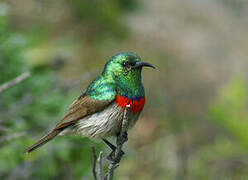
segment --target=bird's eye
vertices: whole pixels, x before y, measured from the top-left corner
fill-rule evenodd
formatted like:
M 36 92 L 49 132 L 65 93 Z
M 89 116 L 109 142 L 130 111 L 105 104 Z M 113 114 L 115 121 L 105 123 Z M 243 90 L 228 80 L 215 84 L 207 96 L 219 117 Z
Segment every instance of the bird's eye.
M 124 61 L 123 63 L 122 61 L 122 66 L 125 67 L 128 65 L 128 62 Z

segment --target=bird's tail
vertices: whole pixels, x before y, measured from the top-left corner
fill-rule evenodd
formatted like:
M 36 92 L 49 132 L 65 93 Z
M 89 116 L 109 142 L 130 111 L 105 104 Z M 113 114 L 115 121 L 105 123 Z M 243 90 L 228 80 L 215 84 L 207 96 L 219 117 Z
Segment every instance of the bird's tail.
M 24 151 L 24 153 L 29 153 L 41 146 L 51 140 L 61 132 L 62 131 L 58 130 L 55 129 L 46 135 L 33 145 Z

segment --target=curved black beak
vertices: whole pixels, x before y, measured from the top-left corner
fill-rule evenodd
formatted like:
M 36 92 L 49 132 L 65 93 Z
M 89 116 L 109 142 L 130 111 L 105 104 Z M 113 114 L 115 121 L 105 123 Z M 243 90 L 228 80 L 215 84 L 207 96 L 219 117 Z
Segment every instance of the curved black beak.
M 131 67 L 134 69 L 135 69 L 146 66 L 146 67 L 150 67 L 154 69 L 155 69 L 157 68 L 153 65 L 149 63 L 140 61 L 139 62 L 135 62 L 137 63 L 133 66 Z

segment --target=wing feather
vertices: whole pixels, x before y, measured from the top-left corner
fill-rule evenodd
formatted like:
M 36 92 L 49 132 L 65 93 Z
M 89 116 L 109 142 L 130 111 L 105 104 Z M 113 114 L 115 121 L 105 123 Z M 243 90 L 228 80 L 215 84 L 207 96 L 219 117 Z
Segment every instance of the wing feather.
M 90 97 L 91 96 L 80 96 L 78 99 L 73 102 L 69 110 L 69 111 L 60 122 L 56 125 L 55 129 L 57 130 L 71 125 L 75 123 L 79 120 L 89 115 L 93 114 L 102 110 L 112 102 L 113 101 L 108 100 L 104 100 L 100 101 Z
M 32 151 L 51 140 L 55 137 L 66 128 L 74 124 L 79 120 L 89 115 L 91 115 L 104 109 L 105 108 L 113 102 L 116 97 L 116 93 L 115 86 L 112 84 L 104 81 L 102 76 L 100 76 L 90 84 L 85 93 L 78 98 L 78 99 L 73 102 L 68 112 L 52 131 L 45 136 L 32 146 L 25 151 L 26 152 L 28 153 Z

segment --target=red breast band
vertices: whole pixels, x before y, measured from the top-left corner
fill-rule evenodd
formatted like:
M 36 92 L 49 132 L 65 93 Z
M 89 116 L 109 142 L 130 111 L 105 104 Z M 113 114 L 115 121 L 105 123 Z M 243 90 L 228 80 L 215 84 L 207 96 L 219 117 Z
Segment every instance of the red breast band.
M 134 115 L 137 113 L 141 112 L 143 110 L 146 100 L 145 98 L 139 98 L 139 100 L 135 100 L 134 98 L 129 98 L 125 96 L 117 95 L 116 100 L 115 100 L 118 106 L 121 106 L 125 111 L 126 106 L 129 105 L 130 105 L 130 108 Z

